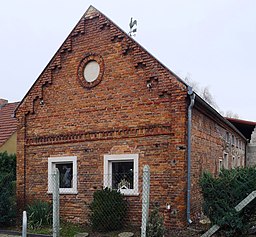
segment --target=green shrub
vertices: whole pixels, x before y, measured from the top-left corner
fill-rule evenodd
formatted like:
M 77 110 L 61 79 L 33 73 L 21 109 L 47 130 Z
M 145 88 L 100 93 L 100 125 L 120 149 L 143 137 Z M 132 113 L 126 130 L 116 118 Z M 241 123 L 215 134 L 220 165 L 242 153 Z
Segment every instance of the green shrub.
M 27 206 L 28 220 L 28 225 L 30 229 L 36 229 L 40 228 L 44 226 L 49 226 L 52 222 L 52 206 L 50 203 L 39 200 L 38 200 Z
M 147 226 L 147 231 L 146 236 L 149 237 L 163 237 L 164 235 L 165 230 L 164 225 L 163 217 L 160 216 L 158 208 L 156 208 L 151 212 Z
M 104 188 L 106 189 L 94 192 L 92 204 L 91 202 L 90 207 L 91 210 L 90 221 L 93 229 L 101 232 L 108 231 L 117 230 L 121 229 L 124 223 L 124 219 L 126 215 L 127 205 L 121 193 L 114 190 L 110 190 L 109 188 Z
M 227 236 L 241 236 L 246 233 L 253 224 L 254 226 L 254 222 L 256 211 L 256 201 L 255 199 L 240 212 L 236 212 L 234 208 L 241 201 L 249 195 L 252 191 L 256 190 L 256 170 L 253 166 L 249 168 L 238 168 L 230 170 L 222 170 L 219 176 L 215 178 L 209 173 L 204 173 L 201 178 L 200 183 L 204 200 L 203 208 L 204 212 L 210 219 L 213 224 L 217 224 L 221 227 L 221 231 Z
M 0 191 L 1 189 L 0 196 L 0 226 L 7 226 L 12 225 L 15 223 L 16 217 L 16 190 L 15 186 L 16 174 L 16 156 L 14 155 L 8 155 L 5 151 L 4 153 L 0 153 Z

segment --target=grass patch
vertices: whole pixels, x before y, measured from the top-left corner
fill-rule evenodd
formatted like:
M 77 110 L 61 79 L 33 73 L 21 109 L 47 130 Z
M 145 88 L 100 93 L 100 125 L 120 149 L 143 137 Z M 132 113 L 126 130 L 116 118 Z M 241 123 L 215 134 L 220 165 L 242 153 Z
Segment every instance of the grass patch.
M 74 235 L 78 233 L 85 232 L 86 230 L 82 226 L 74 224 L 67 222 L 62 222 L 60 225 L 61 229 L 60 230 L 60 236 L 63 237 L 74 237 Z M 28 233 L 39 234 L 52 235 L 52 226 L 45 226 L 40 228 L 29 230 L 31 229 L 28 229 Z
M 81 227 L 83 226 L 77 225 L 70 223 L 66 222 L 68 223 L 62 223 L 61 225 L 60 236 L 63 237 L 73 237 L 75 234 L 83 232 L 86 232 L 85 228 Z

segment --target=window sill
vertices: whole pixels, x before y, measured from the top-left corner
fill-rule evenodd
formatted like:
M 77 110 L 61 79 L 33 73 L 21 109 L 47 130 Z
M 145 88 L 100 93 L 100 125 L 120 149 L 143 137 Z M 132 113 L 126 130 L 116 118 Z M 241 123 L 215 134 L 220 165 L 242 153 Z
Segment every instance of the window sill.
M 128 197 L 133 196 L 139 196 L 139 193 L 120 193 L 123 194 L 123 195 Z
M 67 195 L 67 194 L 74 195 L 78 194 L 78 191 L 60 191 L 59 194 L 62 195 L 62 194 Z M 54 192 L 50 191 L 47 191 L 47 194 L 51 194 Z

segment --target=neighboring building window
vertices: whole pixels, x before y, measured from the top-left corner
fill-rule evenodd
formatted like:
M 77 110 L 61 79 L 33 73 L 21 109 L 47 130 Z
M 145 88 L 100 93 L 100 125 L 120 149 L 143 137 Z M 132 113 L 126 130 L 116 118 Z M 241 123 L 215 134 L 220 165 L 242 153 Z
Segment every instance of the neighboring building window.
M 242 156 L 241 159 L 241 167 L 244 167 L 244 156 Z
M 241 167 L 242 166 L 240 157 L 238 157 L 237 160 L 237 167 Z
M 226 142 L 229 143 L 230 143 L 230 137 L 229 132 L 226 132 Z
M 236 160 L 235 156 L 232 156 L 232 168 L 235 168 L 236 166 Z
M 228 155 L 229 154 L 225 153 L 223 155 L 223 167 L 224 169 L 228 169 Z
M 235 145 L 235 138 L 233 134 L 232 137 L 232 145 Z
M 60 184 L 59 188 L 60 194 L 76 194 L 77 192 L 77 157 L 75 156 L 70 156 L 66 157 L 54 157 L 48 158 L 48 192 L 52 194 L 53 186 L 52 174 L 53 174 L 55 168 L 59 169 L 60 178 L 59 182 Z
M 219 159 L 219 173 L 222 171 L 220 170 L 224 168 L 223 162 L 223 159 Z
M 109 188 L 117 190 L 126 195 L 138 195 L 138 154 L 119 154 L 117 155 L 104 155 L 104 187 L 109 187 Z

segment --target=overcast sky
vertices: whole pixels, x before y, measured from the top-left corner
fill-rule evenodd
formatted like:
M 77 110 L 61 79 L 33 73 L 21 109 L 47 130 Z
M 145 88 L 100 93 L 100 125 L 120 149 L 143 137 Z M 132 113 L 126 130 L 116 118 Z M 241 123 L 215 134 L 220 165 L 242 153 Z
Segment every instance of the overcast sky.
M 0 30 L 1 34 L 0 41 L 0 98 L 4 98 L 12 102 L 21 100 L 89 6 L 92 5 L 102 12 L 125 31 L 129 31 L 129 23 L 131 16 L 138 21 L 138 32 L 135 38 L 140 44 L 171 70 L 183 78 L 189 75 L 191 79 L 198 82 L 201 87 L 208 86 L 222 112 L 230 110 L 238 114 L 241 119 L 256 121 L 256 0 L 160 0 L 156 1 L 144 0 L 61 0 L 3 0 L 0 4 Z

